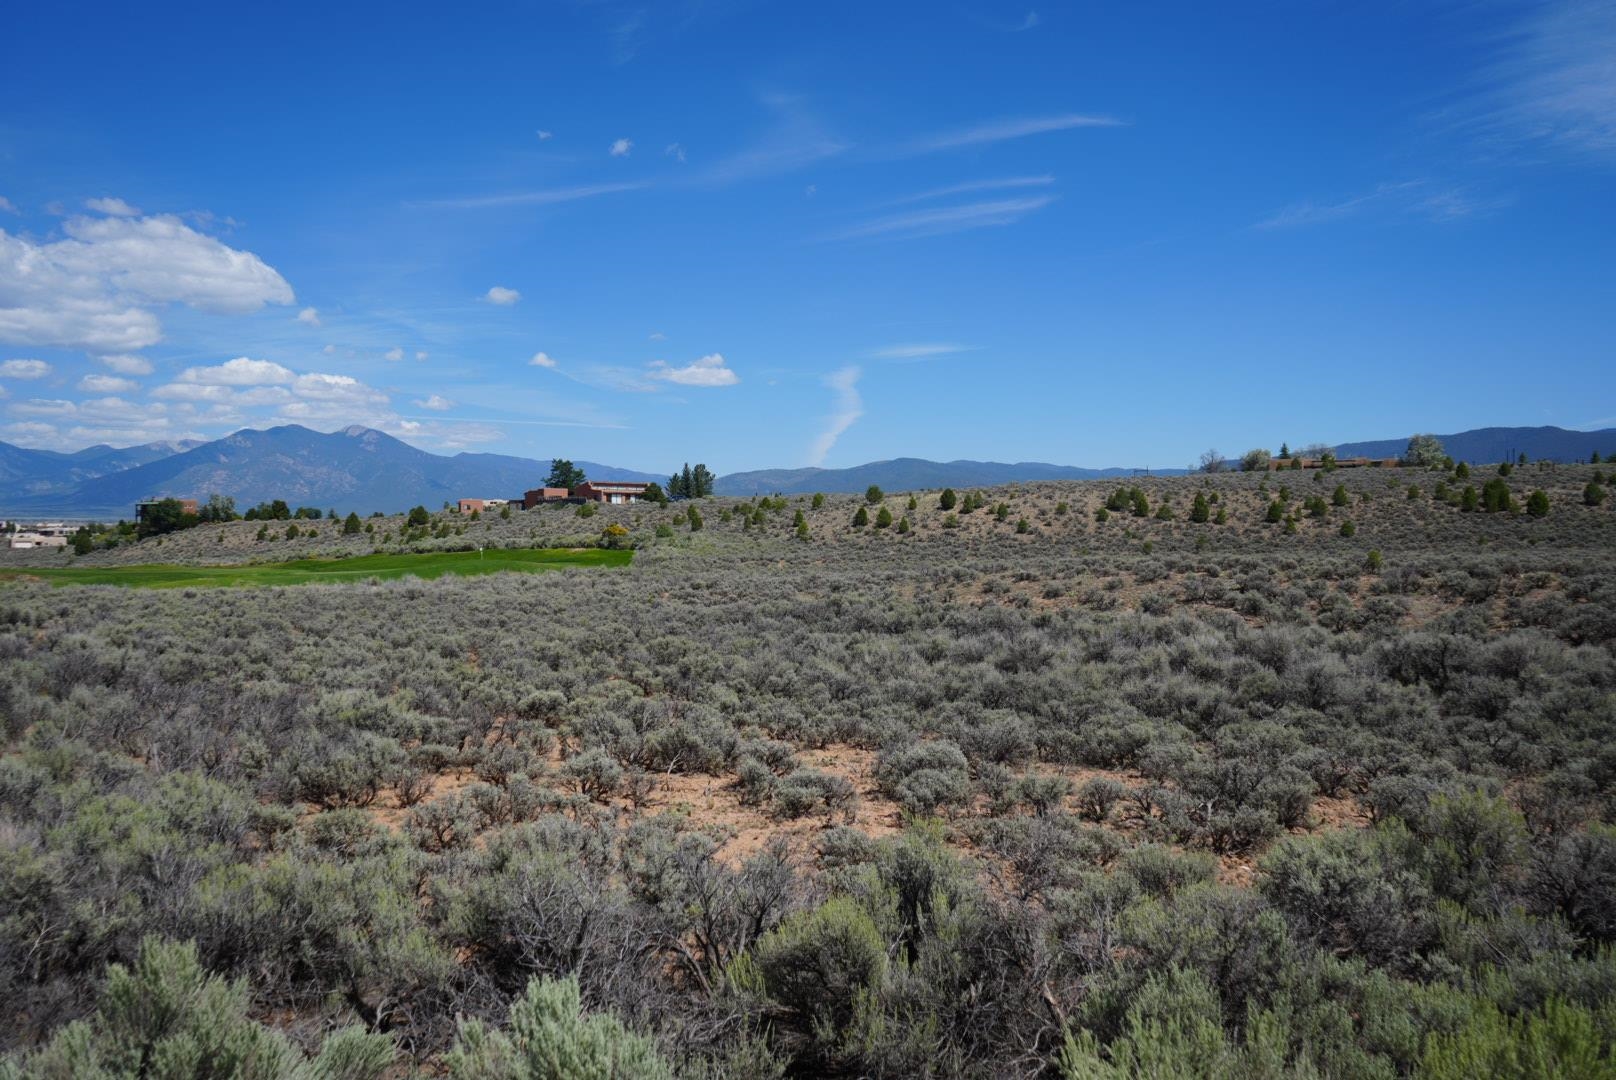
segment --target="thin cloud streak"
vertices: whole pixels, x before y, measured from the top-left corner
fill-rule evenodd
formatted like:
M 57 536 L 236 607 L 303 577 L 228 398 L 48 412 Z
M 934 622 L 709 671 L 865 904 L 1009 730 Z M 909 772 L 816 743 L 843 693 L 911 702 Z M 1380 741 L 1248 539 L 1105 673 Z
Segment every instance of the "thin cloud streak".
M 868 354 L 871 358 L 894 361 L 913 361 L 973 351 L 975 346 L 950 343 L 906 343 L 873 350 Z
M 599 429 L 618 430 L 628 430 L 628 425 L 604 422 L 571 421 L 497 418 L 485 422 L 492 424 Z M 442 415 L 432 416 L 420 416 L 400 415 L 397 419 L 421 421 L 442 422 L 446 419 Z
M 850 144 L 830 137 L 812 137 L 801 140 L 774 143 L 731 155 L 701 172 L 693 182 L 711 186 L 718 186 L 795 171 L 842 154 L 850 148 Z
M 1426 179 L 1381 184 L 1368 193 L 1338 202 L 1322 204 L 1303 202 L 1287 207 L 1254 225 L 1258 230 L 1274 230 L 1322 225 L 1377 210 L 1383 213 L 1413 215 L 1437 224 L 1449 223 L 1510 205 L 1510 198 L 1479 198 L 1460 188 L 1434 188 Z
M 476 209 L 500 207 L 556 204 L 642 189 L 652 186 L 648 181 L 635 181 L 598 184 L 481 196 L 423 201 L 406 204 L 415 207 L 462 209 Z
M 840 241 L 878 237 L 913 238 L 939 235 L 983 227 L 1009 225 L 1055 201 L 1055 195 L 986 201 L 886 216 L 836 231 L 826 236 L 827 240 Z
M 1110 117 L 1079 114 L 1064 114 L 1053 116 L 1003 119 L 913 140 L 900 146 L 897 151 L 898 156 L 911 156 L 1003 141 L 1052 132 L 1080 128 L 1109 128 L 1126 126 L 1123 121 Z
M 862 370 L 854 364 L 838 370 L 825 380 L 826 385 L 836 392 L 836 407 L 828 420 L 826 429 L 817 436 L 809 452 L 808 464 L 815 467 L 820 466 L 837 441 L 863 414 L 863 401 L 856 387 Z
M 877 204 L 877 208 L 910 204 L 985 191 L 1021 189 L 1048 186 L 1055 182 L 1055 176 L 1041 175 L 997 178 L 969 181 L 899 197 Z

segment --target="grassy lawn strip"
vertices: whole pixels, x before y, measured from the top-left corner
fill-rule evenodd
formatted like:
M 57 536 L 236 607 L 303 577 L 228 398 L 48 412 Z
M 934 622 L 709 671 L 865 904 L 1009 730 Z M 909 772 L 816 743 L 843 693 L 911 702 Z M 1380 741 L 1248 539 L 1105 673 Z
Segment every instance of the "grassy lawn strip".
M 492 549 L 481 552 L 473 551 L 370 555 L 344 559 L 309 559 L 278 563 L 223 566 L 193 566 L 166 564 L 0 570 L 0 582 L 22 578 L 36 578 L 57 585 L 104 584 L 154 588 L 211 586 L 298 585 L 319 582 L 335 583 L 406 577 L 433 579 L 445 574 L 476 575 L 507 571 L 535 572 L 573 567 L 626 566 L 631 560 L 633 551 L 597 549 Z

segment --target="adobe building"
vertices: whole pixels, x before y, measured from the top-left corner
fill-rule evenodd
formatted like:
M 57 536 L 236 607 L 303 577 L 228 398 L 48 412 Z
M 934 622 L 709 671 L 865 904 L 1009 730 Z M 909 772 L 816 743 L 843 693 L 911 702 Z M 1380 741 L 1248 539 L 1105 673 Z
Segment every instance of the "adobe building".
M 641 501 L 644 497 L 649 485 L 643 482 L 587 481 L 571 490 L 574 496 L 585 500 L 611 504 L 629 504 Z
M 542 487 L 526 491 L 523 496 L 522 503 L 524 509 L 532 509 L 537 506 L 546 503 L 566 501 L 569 497 L 568 489 L 561 487 Z

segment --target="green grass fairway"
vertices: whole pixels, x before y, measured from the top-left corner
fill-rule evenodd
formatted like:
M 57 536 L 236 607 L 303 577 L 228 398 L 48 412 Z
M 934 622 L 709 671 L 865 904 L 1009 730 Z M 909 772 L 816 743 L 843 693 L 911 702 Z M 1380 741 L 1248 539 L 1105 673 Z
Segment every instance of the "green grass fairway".
M 573 567 L 625 566 L 632 560 L 632 551 L 596 549 L 491 549 L 482 551 L 360 556 L 347 559 L 310 559 L 268 564 L 217 566 L 158 564 L 100 567 L 0 569 L 0 582 L 32 578 L 58 585 L 102 584 L 135 587 L 217 587 L 298 585 L 319 582 L 338 583 L 407 577 L 434 579 L 445 574 L 472 575 L 509 571 L 535 572 Z

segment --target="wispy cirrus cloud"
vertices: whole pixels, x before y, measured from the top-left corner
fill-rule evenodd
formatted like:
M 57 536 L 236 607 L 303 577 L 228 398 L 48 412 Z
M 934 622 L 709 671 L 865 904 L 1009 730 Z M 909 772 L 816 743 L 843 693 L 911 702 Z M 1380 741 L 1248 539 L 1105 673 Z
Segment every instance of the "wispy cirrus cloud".
M 829 233 L 823 239 L 835 241 L 875 238 L 909 239 L 946 234 L 979 228 L 1012 224 L 1054 202 L 1055 195 L 982 201 L 888 215 L 852 225 Z
M 808 454 L 808 465 L 820 466 L 840 437 L 863 415 L 864 407 L 857 387 L 862 370 L 856 365 L 848 365 L 829 375 L 824 384 L 835 392 L 833 412 L 827 418 L 826 427 L 813 441 Z
M 1025 189 L 1051 186 L 1056 178 L 1048 174 L 981 179 L 935 188 L 892 199 L 876 205 L 882 207 L 903 205 L 987 191 Z
M 871 351 L 868 355 L 874 359 L 894 361 L 916 361 L 929 359 L 941 356 L 973 351 L 975 346 L 952 343 L 905 343 L 879 348 Z
M 632 181 L 581 185 L 485 195 L 421 201 L 408 204 L 412 206 L 453 209 L 475 209 L 558 204 L 643 189 L 651 185 L 645 181 Z
M 1001 119 L 912 139 L 897 145 L 892 152 L 894 156 L 912 156 L 999 142 L 1053 132 L 1083 128 L 1111 128 L 1125 126 L 1124 121 L 1106 116 L 1070 113 L 1047 116 Z
M 1616 155 L 1616 8 L 1606 0 L 1556 0 L 1530 6 L 1510 33 L 1501 38 L 1490 64 L 1481 72 L 1481 88 L 1471 97 L 1469 124 L 1485 138 L 1499 143 L 1556 146 L 1607 157 Z
M 1264 230 L 1285 229 L 1323 225 L 1360 215 L 1374 214 L 1411 215 L 1436 223 L 1447 223 L 1501 208 L 1510 202 L 1507 198 L 1478 196 L 1461 187 L 1438 187 L 1423 179 L 1379 184 L 1371 191 L 1349 198 L 1326 202 L 1305 201 L 1293 204 L 1256 223 L 1255 227 Z

